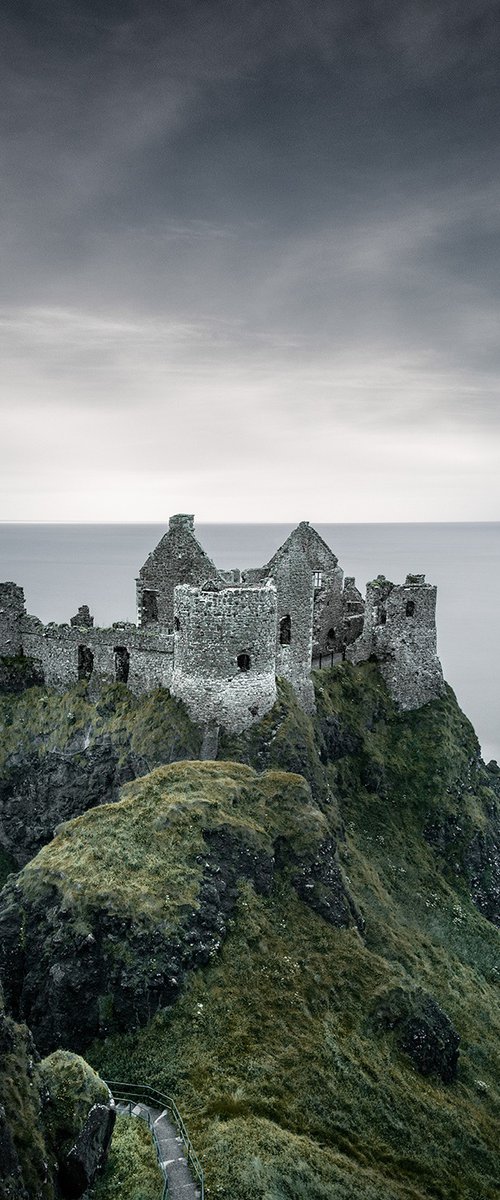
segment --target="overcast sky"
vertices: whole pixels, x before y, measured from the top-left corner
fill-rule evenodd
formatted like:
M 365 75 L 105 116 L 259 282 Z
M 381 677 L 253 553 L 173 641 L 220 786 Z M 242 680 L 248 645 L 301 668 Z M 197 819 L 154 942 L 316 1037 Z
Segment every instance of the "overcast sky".
M 1 47 L 1 232 L 0 319 L 2 426 L 0 449 L 0 518 L 10 520 L 161 521 L 174 511 L 194 511 L 199 521 L 499 520 L 500 198 L 500 8 L 498 0 L 308 0 L 44 0 L 4 0 Z

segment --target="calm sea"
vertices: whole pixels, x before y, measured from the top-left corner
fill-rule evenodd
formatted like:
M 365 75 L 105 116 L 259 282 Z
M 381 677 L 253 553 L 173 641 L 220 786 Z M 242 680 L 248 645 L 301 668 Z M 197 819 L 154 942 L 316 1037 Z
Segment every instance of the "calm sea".
M 355 575 L 363 593 L 366 581 L 381 573 L 396 582 L 404 581 L 405 574 L 425 572 L 428 580 L 438 585 L 438 647 L 446 678 L 456 692 L 461 705 L 476 728 L 485 759 L 500 758 L 500 622 L 495 618 L 500 599 L 500 523 L 448 524 L 375 524 L 319 525 L 315 526 L 337 555 L 346 574 Z M 97 624 L 107 625 L 119 619 L 135 620 L 135 575 L 166 528 L 160 525 L 72 525 L 0 523 L 0 580 L 12 580 L 24 586 L 28 610 L 46 621 L 68 621 L 80 604 L 88 602 Z M 257 566 L 265 563 L 291 530 L 292 525 L 225 525 L 197 525 L 198 539 L 221 568 Z

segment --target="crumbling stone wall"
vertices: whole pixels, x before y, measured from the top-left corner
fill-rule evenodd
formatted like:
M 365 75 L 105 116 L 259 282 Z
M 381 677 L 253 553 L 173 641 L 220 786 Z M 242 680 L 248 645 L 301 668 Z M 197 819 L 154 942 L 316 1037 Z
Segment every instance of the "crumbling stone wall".
M 345 579 L 335 555 L 308 522 L 301 522 L 265 566 L 251 571 L 219 571 L 194 538 L 194 516 L 179 514 L 171 518 L 169 528 L 141 570 L 137 585 L 139 624 L 116 624 L 110 629 L 95 628 L 87 605 L 81 606 L 69 625 L 46 625 L 25 614 L 23 589 L 11 582 L 0 584 L 0 655 L 13 656 L 24 653 L 39 662 L 46 684 L 63 691 L 81 678 L 97 689 L 102 683 L 123 682 L 138 694 L 164 685 L 185 701 L 195 721 L 240 732 L 270 708 L 276 697 L 275 674 L 290 681 L 306 713 L 314 709 L 314 693 L 310 675 L 313 653 L 346 650 L 353 663 L 372 658 L 379 662 L 391 692 L 400 708 L 416 708 L 442 693 L 443 677 L 436 651 L 435 609 L 436 589 L 426 585 L 424 576 L 408 576 L 404 585 L 398 587 L 381 577 L 368 586 L 366 608 L 352 576 Z
M 171 686 L 171 692 L 185 703 L 193 719 L 202 724 L 220 725 L 230 732 L 240 732 L 272 708 L 276 698 L 276 636 L 277 604 L 276 589 L 269 583 L 260 587 L 237 587 L 218 589 L 215 584 L 199 588 L 181 584 L 175 590 L 174 636 L 174 668 Z
M 153 632 L 138 630 L 134 624 L 118 624 L 107 630 L 85 625 L 81 627 L 51 624 L 45 626 L 35 618 L 26 618 L 23 635 L 24 653 L 40 662 L 46 685 L 62 691 L 76 683 L 79 678 L 85 678 L 94 686 L 120 681 L 125 682 L 133 693 L 142 694 L 161 686 L 168 687 L 172 678 L 173 662 L 173 636 L 164 630 L 157 629 Z
M 306 522 L 302 522 L 289 536 L 270 561 L 257 571 L 245 572 L 245 581 L 250 582 L 271 577 L 276 585 L 278 599 L 277 662 L 277 673 L 290 681 L 303 708 L 310 713 L 314 707 L 314 693 L 310 675 L 313 654 L 319 653 L 320 647 L 326 648 L 329 632 L 334 621 L 335 643 L 329 648 L 337 649 L 342 627 L 342 585 L 343 573 L 334 554 L 316 531 Z M 290 639 L 283 643 L 282 623 L 290 618 Z
M 174 608 L 174 589 L 179 584 L 201 585 L 209 579 L 222 584 L 223 579 L 212 561 L 199 544 L 194 533 L 194 515 L 178 514 L 170 518 L 169 529 L 152 552 L 141 569 L 136 584 L 138 625 L 143 628 L 161 623 L 171 630 L 173 626 Z
M 362 633 L 364 621 L 365 605 L 361 593 L 355 583 L 355 578 L 346 576 L 344 580 L 344 587 L 342 595 L 342 611 L 343 615 L 342 632 L 343 648 L 353 643 Z
M 371 659 L 378 662 L 390 692 L 400 709 L 407 710 L 418 708 L 443 694 L 444 683 L 441 665 L 437 656 L 435 615 L 436 601 L 436 587 L 426 584 L 424 575 L 408 575 L 403 585 L 395 585 L 381 576 L 367 586 L 366 607 L 362 636 L 347 650 L 347 656 L 354 664 Z
M 9 581 L 0 584 L 0 654 L 4 656 L 18 656 L 22 651 L 22 622 L 25 615 L 24 589 L 13 582 Z

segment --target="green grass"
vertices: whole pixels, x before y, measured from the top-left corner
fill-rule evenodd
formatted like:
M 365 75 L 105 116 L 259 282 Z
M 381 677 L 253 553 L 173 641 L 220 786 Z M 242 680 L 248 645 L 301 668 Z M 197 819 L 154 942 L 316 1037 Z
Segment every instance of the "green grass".
M 108 1159 L 102 1175 L 87 1194 L 87 1200 L 161 1200 L 163 1185 L 163 1177 L 157 1163 L 156 1153 L 151 1135 L 142 1121 L 119 1116 L 116 1123 Z
M 327 821 L 312 801 L 306 782 L 300 777 L 272 770 L 259 777 L 250 767 L 237 763 L 189 762 L 157 768 L 149 775 L 124 786 L 121 801 L 92 809 L 60 827 L 57 837 L 23 868 L 16 885 L 27 901 L 43 896 L 51 886 L 64 898 L 65 911 L 73 910 L 82 920 L 87 909 L 108 905 L 121 912 L 176 927 L 190 905 L 196 903 L 205 852 L 204 831 L 222 827 L 272 854 L 275 839 L 293 840 L 295 850 L 303 850 L 319 841 L 328 831 Z

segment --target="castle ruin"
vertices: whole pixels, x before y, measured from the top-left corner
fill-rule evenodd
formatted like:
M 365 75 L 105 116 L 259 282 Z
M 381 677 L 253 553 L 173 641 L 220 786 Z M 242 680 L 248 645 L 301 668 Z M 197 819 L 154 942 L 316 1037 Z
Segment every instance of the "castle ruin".
M 112 682 L 123 682 L 137 695 L 164 686 L 185 703 L 193 720 L 206 727 L 240 732 L 264 715 L 275 704 L 277 676 L 289 680 L 304 711 L 313 712 L 314 696 L 311 673 L 312 666 L 345 657 L 355 664 L 368 660 L 377 661 L 390 692 L 400 710 L 417 708 L 443 693 L 443 676 L 436 649 L 435 590 L 422 575 L 408 575 L 404 585 L 394 585 L 382 577 L 368 584 L 365 602 L 351 577 L 344 577 L 335 554 L 308 522 L 301 522 L 264 567 L 240 572 L 219 570 L 196 540 L 193 515 L 179 514 L 170 518 L 169 528 L 141 568 L 136 582 L 137 624 L 116 622 L 110 629 L 95 627 L 87 605 L 82 605 L 68 625 L 45 624 L 26 613 L 22 588 L 11 582 L 0 584 L 0 656 L 26 655 L 37 661 L 47 686 L 63 690 L 84 679 L 93 687 Z

